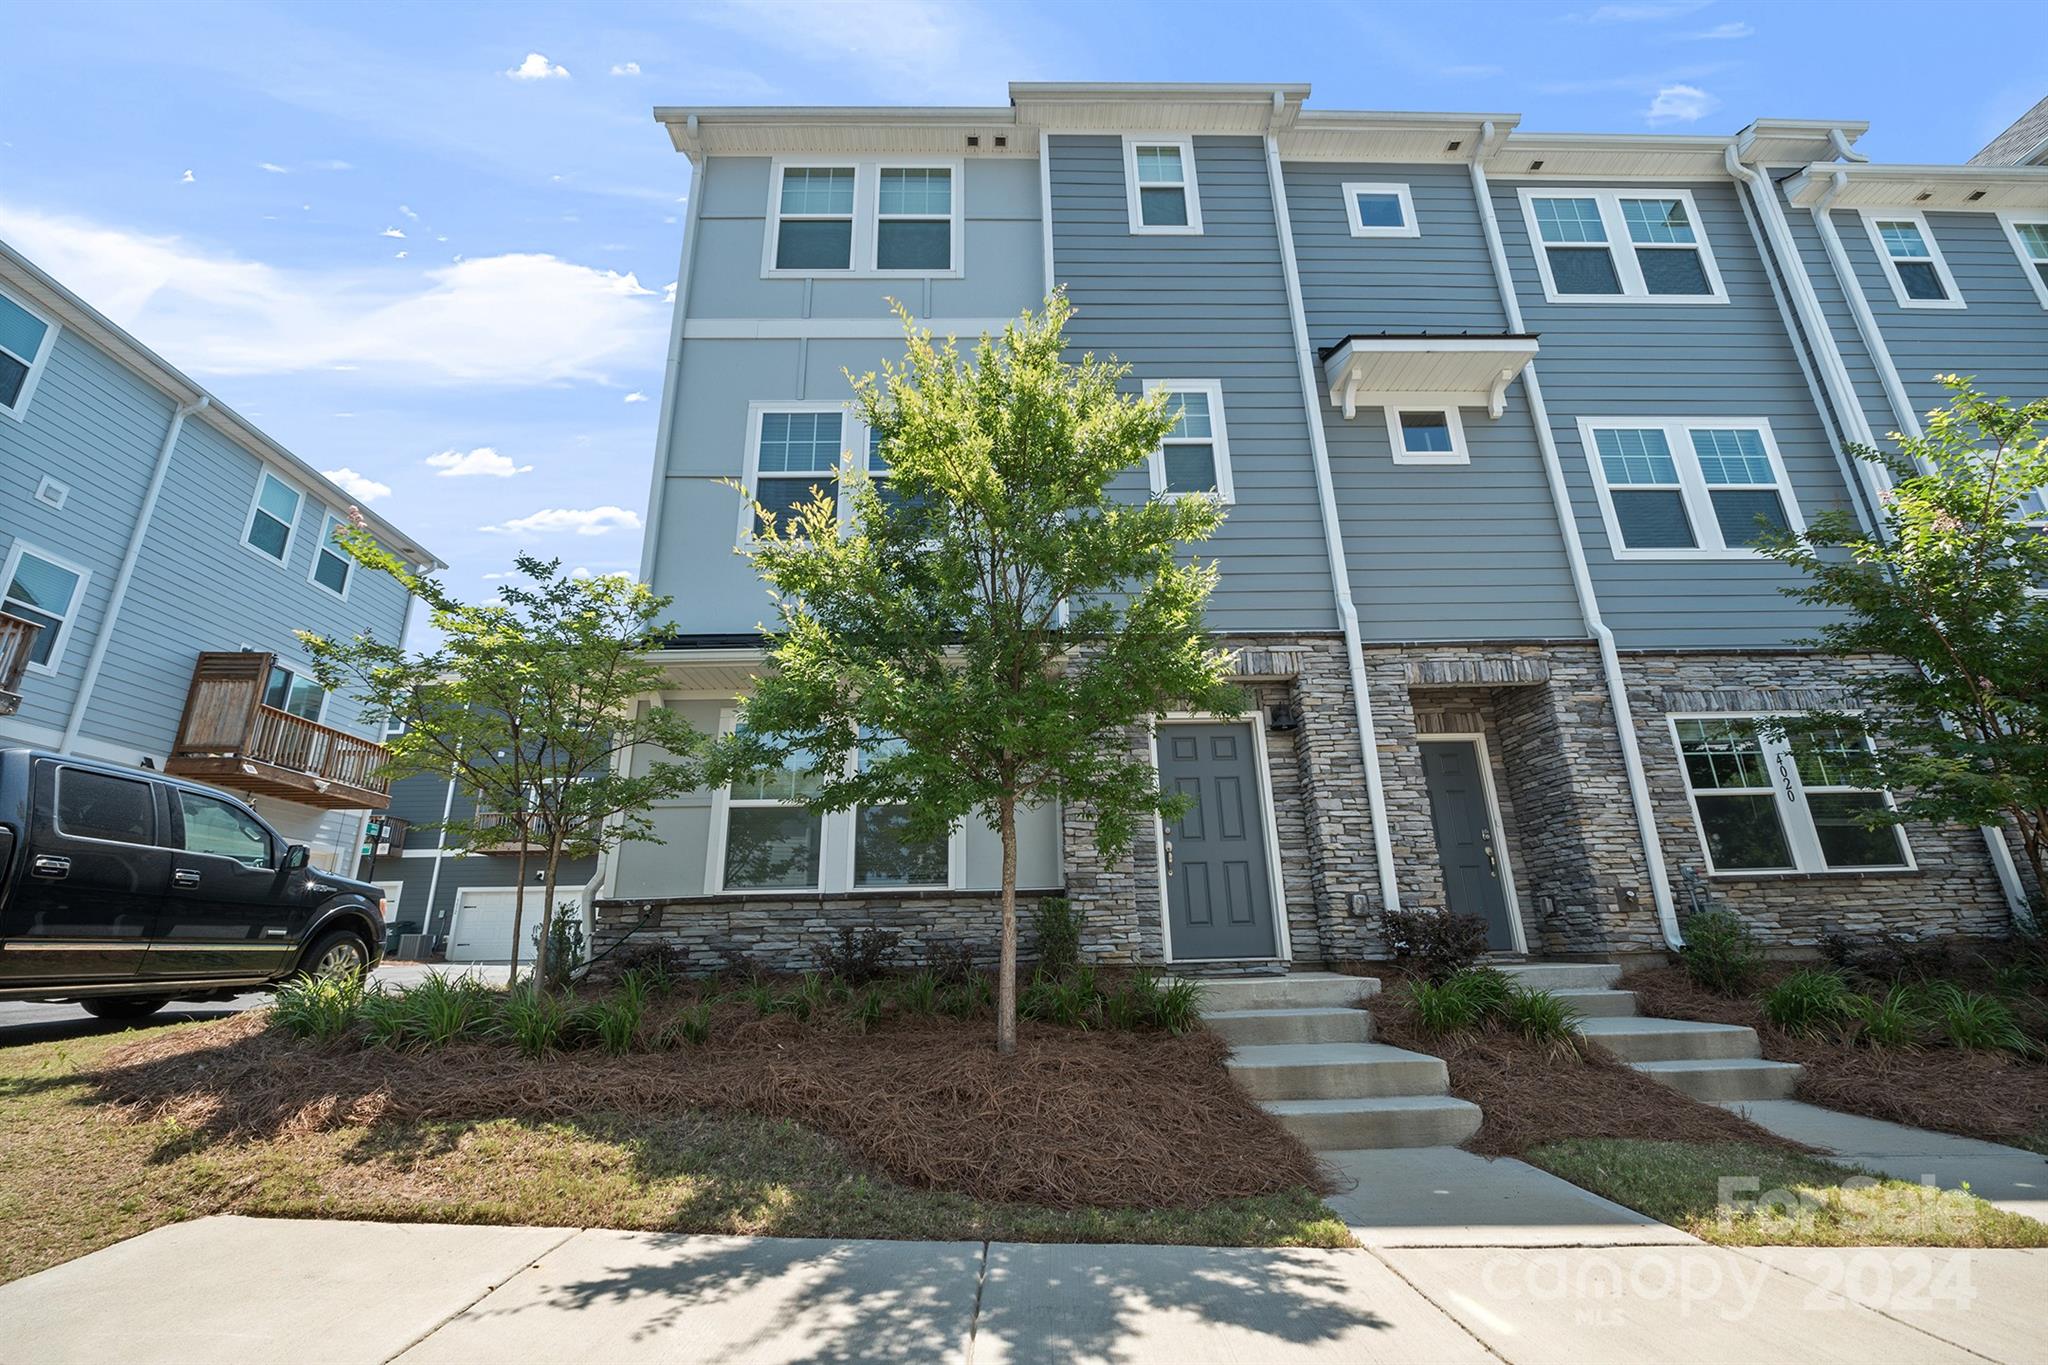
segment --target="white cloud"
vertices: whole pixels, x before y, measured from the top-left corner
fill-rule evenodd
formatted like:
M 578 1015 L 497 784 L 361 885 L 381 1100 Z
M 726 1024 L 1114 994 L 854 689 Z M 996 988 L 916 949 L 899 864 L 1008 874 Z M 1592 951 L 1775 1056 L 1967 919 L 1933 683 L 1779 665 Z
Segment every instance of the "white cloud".
M 406 238 L 407 234 L 400 228 L 394 226 L 385 228 L 380 235 L 387 238 L 400 239 Z
M 308 163 L 312 169 L 336 172 L 348 171 L 353 169 L 352 164 L 342 160 L 326 159 Z
M 1611 3 L 1601 5 L 1589 12 L 1577 12 L 1563 16 L 1566 21 L 1596 24 L 1641 23 L 1680 17 L 1706 7 L 1708 0 L 1643 0 L 1637 3 Z
M 425 463 L 438 470 L 441 477 L 459 477 L 486 476 L 505 478 L 531 471 L 532 465 L 515 465 L 511 459 L 487 446 L 463 452 L 450 449 L 428 457 Z
M 337 469 L 321 471 L 324 476 L 338 485 L 352 496 L 366 503 L 388 496 L 392 491 L 390 486 L 366 476 L 349 467 L 345 466 Z
M 518 80 L 538 80 L 562 78 L 569 78 L 570 74 L 565 67 L 551 62 L 545 55 L 530 51 L 520 65 L 507 71 L 505 75 Z
M 1674 84 L 1659 88 L 1645 113 L 1645 118 L 1651 122 L 1694 122 L 1719 108 L 1721 103 L 1718 98 L 1695 86 L 1683 84 Z
M 549 508 L 499 524 L 478 528 L 487 532 L 527 535 L 541 535 L 573 533 L 586 536 L 604 535 L 619 530 L 638 530 L 641 525 L 640 517 L 630 510 L 612 505 L 586 509 Z
M 1685 36 L 1694 40 L 1731 40 L 1747 38 L 1754 35 L 1756 29 L 1750 24 L 1743 21 L 1730 21 Z
M 663 287 L 663 301 L 665 305 L 674 306 L 679 285 L 677 281 L 672 281 Z
M 147 236 L 81 219 L 50 216 L 0 203 L 0 236 L 183 368 L 210 375 L 293 373 L 349 365 L 409 384 L 525 384 L 612 380 L 611 369 L 644 376 L 659 362 L 667 324 L 652 292 L 631 276 L 582 266 L 550 255 L 521 253 L 470 259 L 401 277 L 349 269 L 285 268 L 214 252 L 170 236 Z
M 259 169 L 268 173 L 277 174 L 289 174 L 287 168 L 273 163 L 265 162 L 259 164 Z
M 637 76 L 641 74 L 641 68 L 635 60 L 622 63 L 614 64 L 610 69 L 610 74 L 614 76 Z
M 398 212 L 403 216 L 412 221 L 418 221 L 419 215 L 407 205 L 401 203 L 398 207 Z
M 634 391 L 626 394 L 623 400 L 626 404 L 643 403 L 649 401 L 645 393 L 638 391 Z
M 394 259 L 405 259 L 409 256 L 409 252 L 405 250 L 400 250 L 395 253 Z
M 183 172 L 180 183 L 195 183 L 195 176 L 192 170 L 188 169 Z

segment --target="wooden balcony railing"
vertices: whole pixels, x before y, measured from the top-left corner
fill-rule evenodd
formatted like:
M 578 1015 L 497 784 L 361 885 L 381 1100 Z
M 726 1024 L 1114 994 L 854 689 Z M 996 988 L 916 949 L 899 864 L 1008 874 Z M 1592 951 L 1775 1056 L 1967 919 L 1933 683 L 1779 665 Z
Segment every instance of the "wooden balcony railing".
M 167 764 L 168 772 L 211 781 L 240 790 L 333 809 L 382 808 L 388 805 L 388 781 L 378 773 L 389 754 L 380 744 L 261 703 L 275 657 L 265 653 L 202 653 L 196 663 L 179 732 Z
M 31 658 L 35 640 L 42 627 L 39 623 L 0 612 L 0 715 L 12 715 L 18 708 L 21 700 L 20 683 Z

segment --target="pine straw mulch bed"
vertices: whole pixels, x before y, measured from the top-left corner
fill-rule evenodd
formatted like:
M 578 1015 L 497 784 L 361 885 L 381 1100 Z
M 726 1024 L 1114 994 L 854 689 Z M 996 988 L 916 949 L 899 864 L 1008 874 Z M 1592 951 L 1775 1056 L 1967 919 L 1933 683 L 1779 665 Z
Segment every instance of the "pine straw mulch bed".
M 426 1053 L 310 1044 L 267 1027 L 268 1011 L 253 1011 L 213 1025 L 163 1031 L 115 1052 L 93 1080 L 100 1098 L 129 1119 L 175 1121 L 204 1140 L 277 1137 L 388 1120 L 569 1119 L 594 1113 L 666 1116 L 689 1110 L 790 1120 L 825 1133 L 900 1182 L 995 1201 L 1055 1208 L 1194 1208 L 1225 1200 L 1333 1187 L 1317 1160 L 1227 1077 L 1224 1044 L 1212 1034 L 1086 1033 L 1023 1022 L 1015 1056 L 997 1056 L 988 1020 L 893 1020 L 863 1035 L 721 1005 L 710 1042 L 680 1051 L 622 1055 L 577 1050 L 534 1061 L 495 1043 L 459 1043 Z
M 1380 968 L 1383 992 L 1363 1002 L 1374 1018 L 1375 1040 L 1445 1059 L 1452 1094 L 1482 1107 L 1483 1125 L 1463 1147 L 1483 1156 L 1520 1156 L 1547 1143 L 1584 1138 L 1611 1138 L 1703 1143 L 1745 1143 L 1753 1146 L 1803 1152 L 1811 1149 L 1769 1132 L 1731 1112 L 1695 1100 L 1636 1071 L 1584 1040 L 1553 1049 L 1495 1029 L 1431 1038 L 1416 1027 L 1402 975 Z
M 1851 1041 L 1809 1038 L 1788 1033 L 1769 1025 L 1755 996 L 1734 998 L 1717 995 L 1695 986 L 1680 968 L 1666 966 L 1631 972 L 1618 986 L 1635 992 L 1642 1015 L 1752 1026 L 1757 1032 L 1765 1059 L 1801 1064 L 1805 1069 L 1795 1097 L 1818 1105 L 1887 1121 L 1996 1142 L 2024 1141 L 2037 1146 L 2048 1136 L 2048 1065 L 1993 1052 L 1944 1047 L 1913 1049 L 1862 1046 Z M 1772 970 L 1756 992 L 1793 969 Z

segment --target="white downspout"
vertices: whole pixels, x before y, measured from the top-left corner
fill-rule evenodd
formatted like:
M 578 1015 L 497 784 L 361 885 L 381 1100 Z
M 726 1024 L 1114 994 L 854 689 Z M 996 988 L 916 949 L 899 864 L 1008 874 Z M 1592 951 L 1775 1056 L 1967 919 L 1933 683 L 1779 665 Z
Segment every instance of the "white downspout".
M 694 160 L 679 268 L 662 393 L 662 409 L 658 419 L 657 446 L 647 508 L 646 527 L 639 576 L 643 582 L 651 582 L 669 473 L 675 411 L 681 399 L 679 386 L 688 292 L 700 220 L 707 158 Z
M 1578 531 L 1577 522 L 1533 359 L 1521 374 L 1547 482 L 1583 620 L 1596 643 L 1616 725 L 1634 817 L 1646 863 L 1655 910 L 1664 942 L 1675 951 L 1683 944 L 1627 690 L 1612 632 L 1604 623 Z M 1468 167 L 1509 331 L 1521 333 L 1525 327 L 1483 164 L 1496 140 L 1495 129 L 1488 120 Z
M 114 581 L 95 641 L 84 668 L 58 749 L 69 753 L 77 741 L 129 587 L 186 418 L 210 406 L 210 396 L 201 393 L 195 400 L 176 407 L 169 423 L 122 560 Z
M 1400 901 L 1379 760 L 1377 733 L 1362 652 L 1362 634 L 1353 597 L 1336 504 L 1329 454 L 1322 424 L 1321 399 L 1307 327 L 1277 139 L 1269 132 L 1264 139 L 1276 227 L 1283 259 L 1283 272 L 1307 417 L 1311 452 L 1334 600 L 1342 632 L 1360 736 L 1382 910 L 1399 911 Z
M 446 825 L 452 813 L 452 805 L 457 783 L 455 772 L 451 767 L 435 849 L 434 858 L 427 890 L 427 902 L 421 932 L 425 935 L 429 949 L 435 936 L 434 923 L 435 904 L 443 863 L 446 857 L 447 832 Z
M 1864 346 L 1878 372 L 1888 400 L 1903 433 L 1916 437 L 1923 434 L 1914 408 L 1830 216 L 1833 204 L 1847 185 L 1847 176 L 1837 170 L 1826 193 L 1810 211 Z

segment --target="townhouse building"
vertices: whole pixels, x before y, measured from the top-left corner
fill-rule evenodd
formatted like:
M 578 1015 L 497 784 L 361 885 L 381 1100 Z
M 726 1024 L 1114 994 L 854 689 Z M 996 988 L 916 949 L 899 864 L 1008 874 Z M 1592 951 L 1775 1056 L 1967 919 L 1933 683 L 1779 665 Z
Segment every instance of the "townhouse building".
M 0 242 L 0 746 L 31 746 L 169 771 L 233 790 L 329 869 L 354 868 L 368 815 L 388 802 L 378 721 L 318 686 L 294 631 L 401 638 L 410 600 L 395 579 L 362 571 L 331 540 L 356 500 L 6 244 Z M 423 568 L 440 566 L 436 557 L 382 517 L 365 510 L 366 524 L 381 541 Z
M 1063 287 L 1075 303 L 1071 347 L 1129 363 L 1132 389 L 1173 391 L 1181 420 L 1158 454 L 1122 481 L 1129 497 L 1204 492 L 1228 504 L 1209 619 L 1257 706 L 1241 721 L 1163 717 L 1151 743 L 1164 779 L 1202 795 L 1196 814 L 1103 861 L 1083 810 L 1034 810 L 1022 830 L 1024 886 L 1080 904 L 1097 957 L 1226 971 L 1370 956 L 1382 909 L 1433 906 L 1482 916 L 1502 952 L 1614 955 L 1669 947 L 1693 907 L 1733 909 L 1777 945 L 1810 945 L 1829 931 L 2003 934 L 2029 892 L 1999 831 L 1860 821 L 1890 795 L 1849 786 L 1826 745 L 1797 757 L 1761 720 L 1855 701 L 1857 677 L 1896 662 L 1823 660 L 1804 644 L 1826 617 L 1786 595 L 1796 576 L 1756 551 L 1757 536 L 1840 508 L 1870 523 L 1882 486 L 1848 448 L 1914 429 L 1949 370 L 2022 398 L 2048 392 L 2048 167 L 1874 165 L 1855 151 L 1864 123 L 1758 119 L 1733 136 L 1525 133 L 1515 115 L 1347 112 L 1309 108 L 1307 85 L 1014 84 L 1004 108 L 657 109 L 692 177 L 642 575 L 677 600 L 681 631 L 663 652 L 677 705 L 701 728 L 725 727 L 759 663 L 767 594 L 734 551 L 750 531 L 736 479 L 770 507 L 790 505 L 858 461 L 887 474 L 848 405 L 849 379 L 901 353 L 892 299 L 936 332 L 974 338 Z M 611 861 L 600 929 L 800 962 L 842 923 L 883 923 L 918 944 L 991 941 L 995 836 L 970 821 L 941 849 L 894 848 L 886 812 L 805 813 L 791 772 L 663 806 L 661 843 L 627 846 Z

